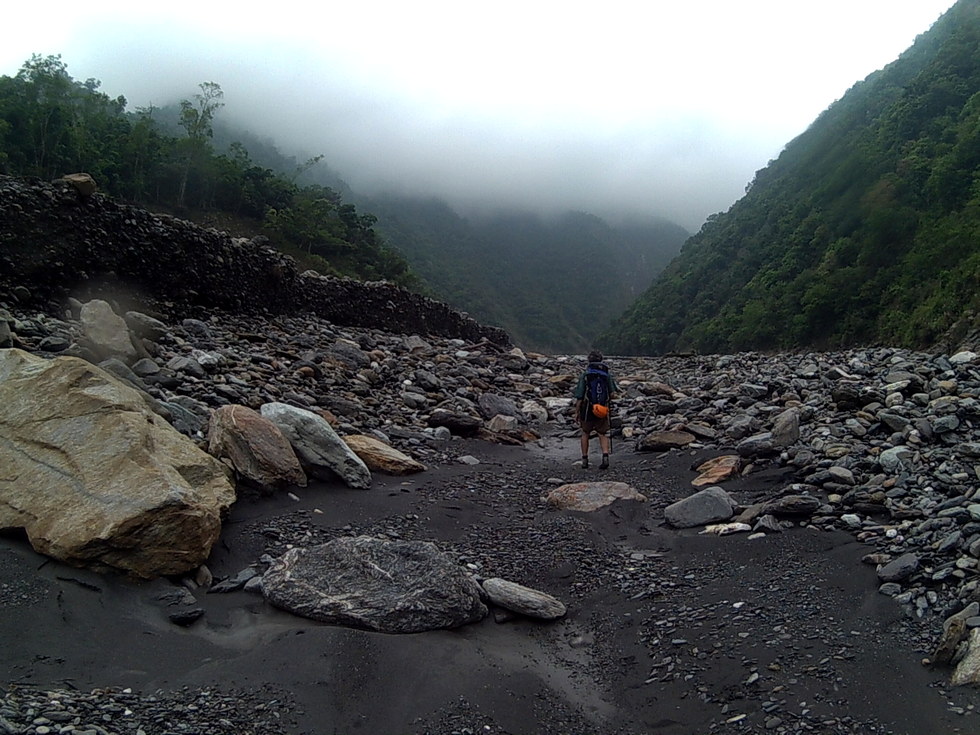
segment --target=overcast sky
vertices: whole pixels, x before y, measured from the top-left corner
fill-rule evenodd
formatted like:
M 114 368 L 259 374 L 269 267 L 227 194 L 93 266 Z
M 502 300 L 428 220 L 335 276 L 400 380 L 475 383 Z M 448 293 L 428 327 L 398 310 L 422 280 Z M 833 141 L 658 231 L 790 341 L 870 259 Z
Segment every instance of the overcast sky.
M 555 209 L 582 209 L 605 216 L 622 211 L 664 216 L 695 232 L 710 213 L 727 210 L 742 194 L 751 177 L 852 85 L 896 58 L 948 8 L 955 0 L 592 0 L 451 1 L 397 0 L 244 3 L 44 0 L 10 3 L 3 11 L 0 74 L 13 75 L 32 53 L 61 55 L 74 79 L 97 78 L 110 96 L 126 95 L 130 108 L 190 98 L 204 80 L 222 85 L 227 119 L 243 119 L 252 131 L 271 136 L 283 151 L 303 155 L 320 153 L 356 189 L 394 188 L 402 192 L 434 194 L 460 206 L 475 202 Z

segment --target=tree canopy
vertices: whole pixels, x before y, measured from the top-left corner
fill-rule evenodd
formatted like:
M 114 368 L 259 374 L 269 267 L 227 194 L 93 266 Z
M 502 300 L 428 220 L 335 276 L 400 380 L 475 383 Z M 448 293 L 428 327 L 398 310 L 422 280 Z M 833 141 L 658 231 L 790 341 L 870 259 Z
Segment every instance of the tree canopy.
M 98 80 L 75 81 L 60 56 L 33 55 L 14 77 L 0 76 L 0 171 L 6 174 L 51 179 L 82 170 L 92 175 L 105 193 L 146 207 L 161 209 L 203 221 L 234 221 L 268 237 L 273 244 L 323 273 L 370 279 L 386 279 L 406 286 L 417 281 L 404 258 L 385 243 L 375 229 L 373 216 L 359 213 L 335 191 L 324 186 L 297 184 L 301 169 L 292 176 L 255 163 L 243 143 L 229 140 L 221 150 L 214 146 L 215 124 L 225 94 L 215 81 L 199 84 L 199 92 L 177 104 L 176 129 L 161 124 L 159 110 L 147 107 L 129 113 L 125 97 L 112 98 L 100 91 Z M 317 157 L 308 162 L 307 170 L 319 161 Z
M 813 346 L 826 348 L 870 342 L 922 347 L 932 342 L 966 310 L 980 308 L 980 5 L 974 0 L 960 0 L 898 60 L 857 84 L 755 176 L 745 195 L 728 212 L 712 216 L 636 303 L 622 315 L 599 342 L 609 351 L 646 354 L 692 349 L 707 352 Z

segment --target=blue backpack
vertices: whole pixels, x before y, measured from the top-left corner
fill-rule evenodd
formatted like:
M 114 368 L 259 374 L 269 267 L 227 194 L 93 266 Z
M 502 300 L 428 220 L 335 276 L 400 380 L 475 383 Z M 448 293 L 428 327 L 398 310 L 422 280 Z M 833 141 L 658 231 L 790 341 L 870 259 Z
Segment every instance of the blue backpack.
M 586 371 L 586 386 L 585 399 L 591 414 L 595 416 L 595 412 L 592 407 L 598 405 L 608 408 L 610 402 L 609 385 L 609 374 L 607 365 L 603 363 L 590 363 Z

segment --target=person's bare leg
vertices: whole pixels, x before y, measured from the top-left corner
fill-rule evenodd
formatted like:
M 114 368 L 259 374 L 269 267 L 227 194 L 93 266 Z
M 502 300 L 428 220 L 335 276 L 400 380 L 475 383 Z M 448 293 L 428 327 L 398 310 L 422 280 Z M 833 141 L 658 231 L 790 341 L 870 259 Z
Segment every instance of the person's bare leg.
M 611 443 L 607 434 L 599 434 L 599 442 L 602 453 L 602 461 L 600 465 L 600 469 L 606 469 L 609 465 L 609 456 L 611 447 Z
M 581 442 L 582 464 L 584 468 L 588 468 L 588 462 L 589 440 L 589 432 L 583 431 L 581 437 L 580 444 Z

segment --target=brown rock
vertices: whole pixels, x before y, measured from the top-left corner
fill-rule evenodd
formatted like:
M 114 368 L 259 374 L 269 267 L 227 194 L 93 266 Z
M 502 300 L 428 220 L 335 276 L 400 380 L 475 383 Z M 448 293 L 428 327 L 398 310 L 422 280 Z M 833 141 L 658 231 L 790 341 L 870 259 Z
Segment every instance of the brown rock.
M 64 176 L 59 180 L 69 184 L 84 198 L 90 197 L 97 191 L 98 187 L 93 177 L 87 173 L 72 173 Z
M 618 482 L 583 482 L 563 485 L 550 491 L 542 500 L 560 509 L 590 512 L 610 504 L 617 500 L 633 500 L 645 503 L 646 497 L 639 493 L 626 483 Z
M 724 455 L 707 461 L 696 468 L 699 475 L 691 484 L 697 487 L 704 487 L 713 485 L 737 474 L 739 470 L 741 461 L 738 455 Z
M 342 438 L 352 450 L 364 463 L 372 471 L 377 471 L 400 476 L 424 471 L 427 467 L 396 449 L 375 438 L 364 435 L 349 435 Z
M 208 431 L 209 441 L 208 450 L 213 456 L 228 459 L 242 478 L 265 490 L 270 490 L 291 485 L 307 486 L 307 478 L 289 442 L 275 424 L 252 409 L 239 405 L 223 406 L 212 413 Z

